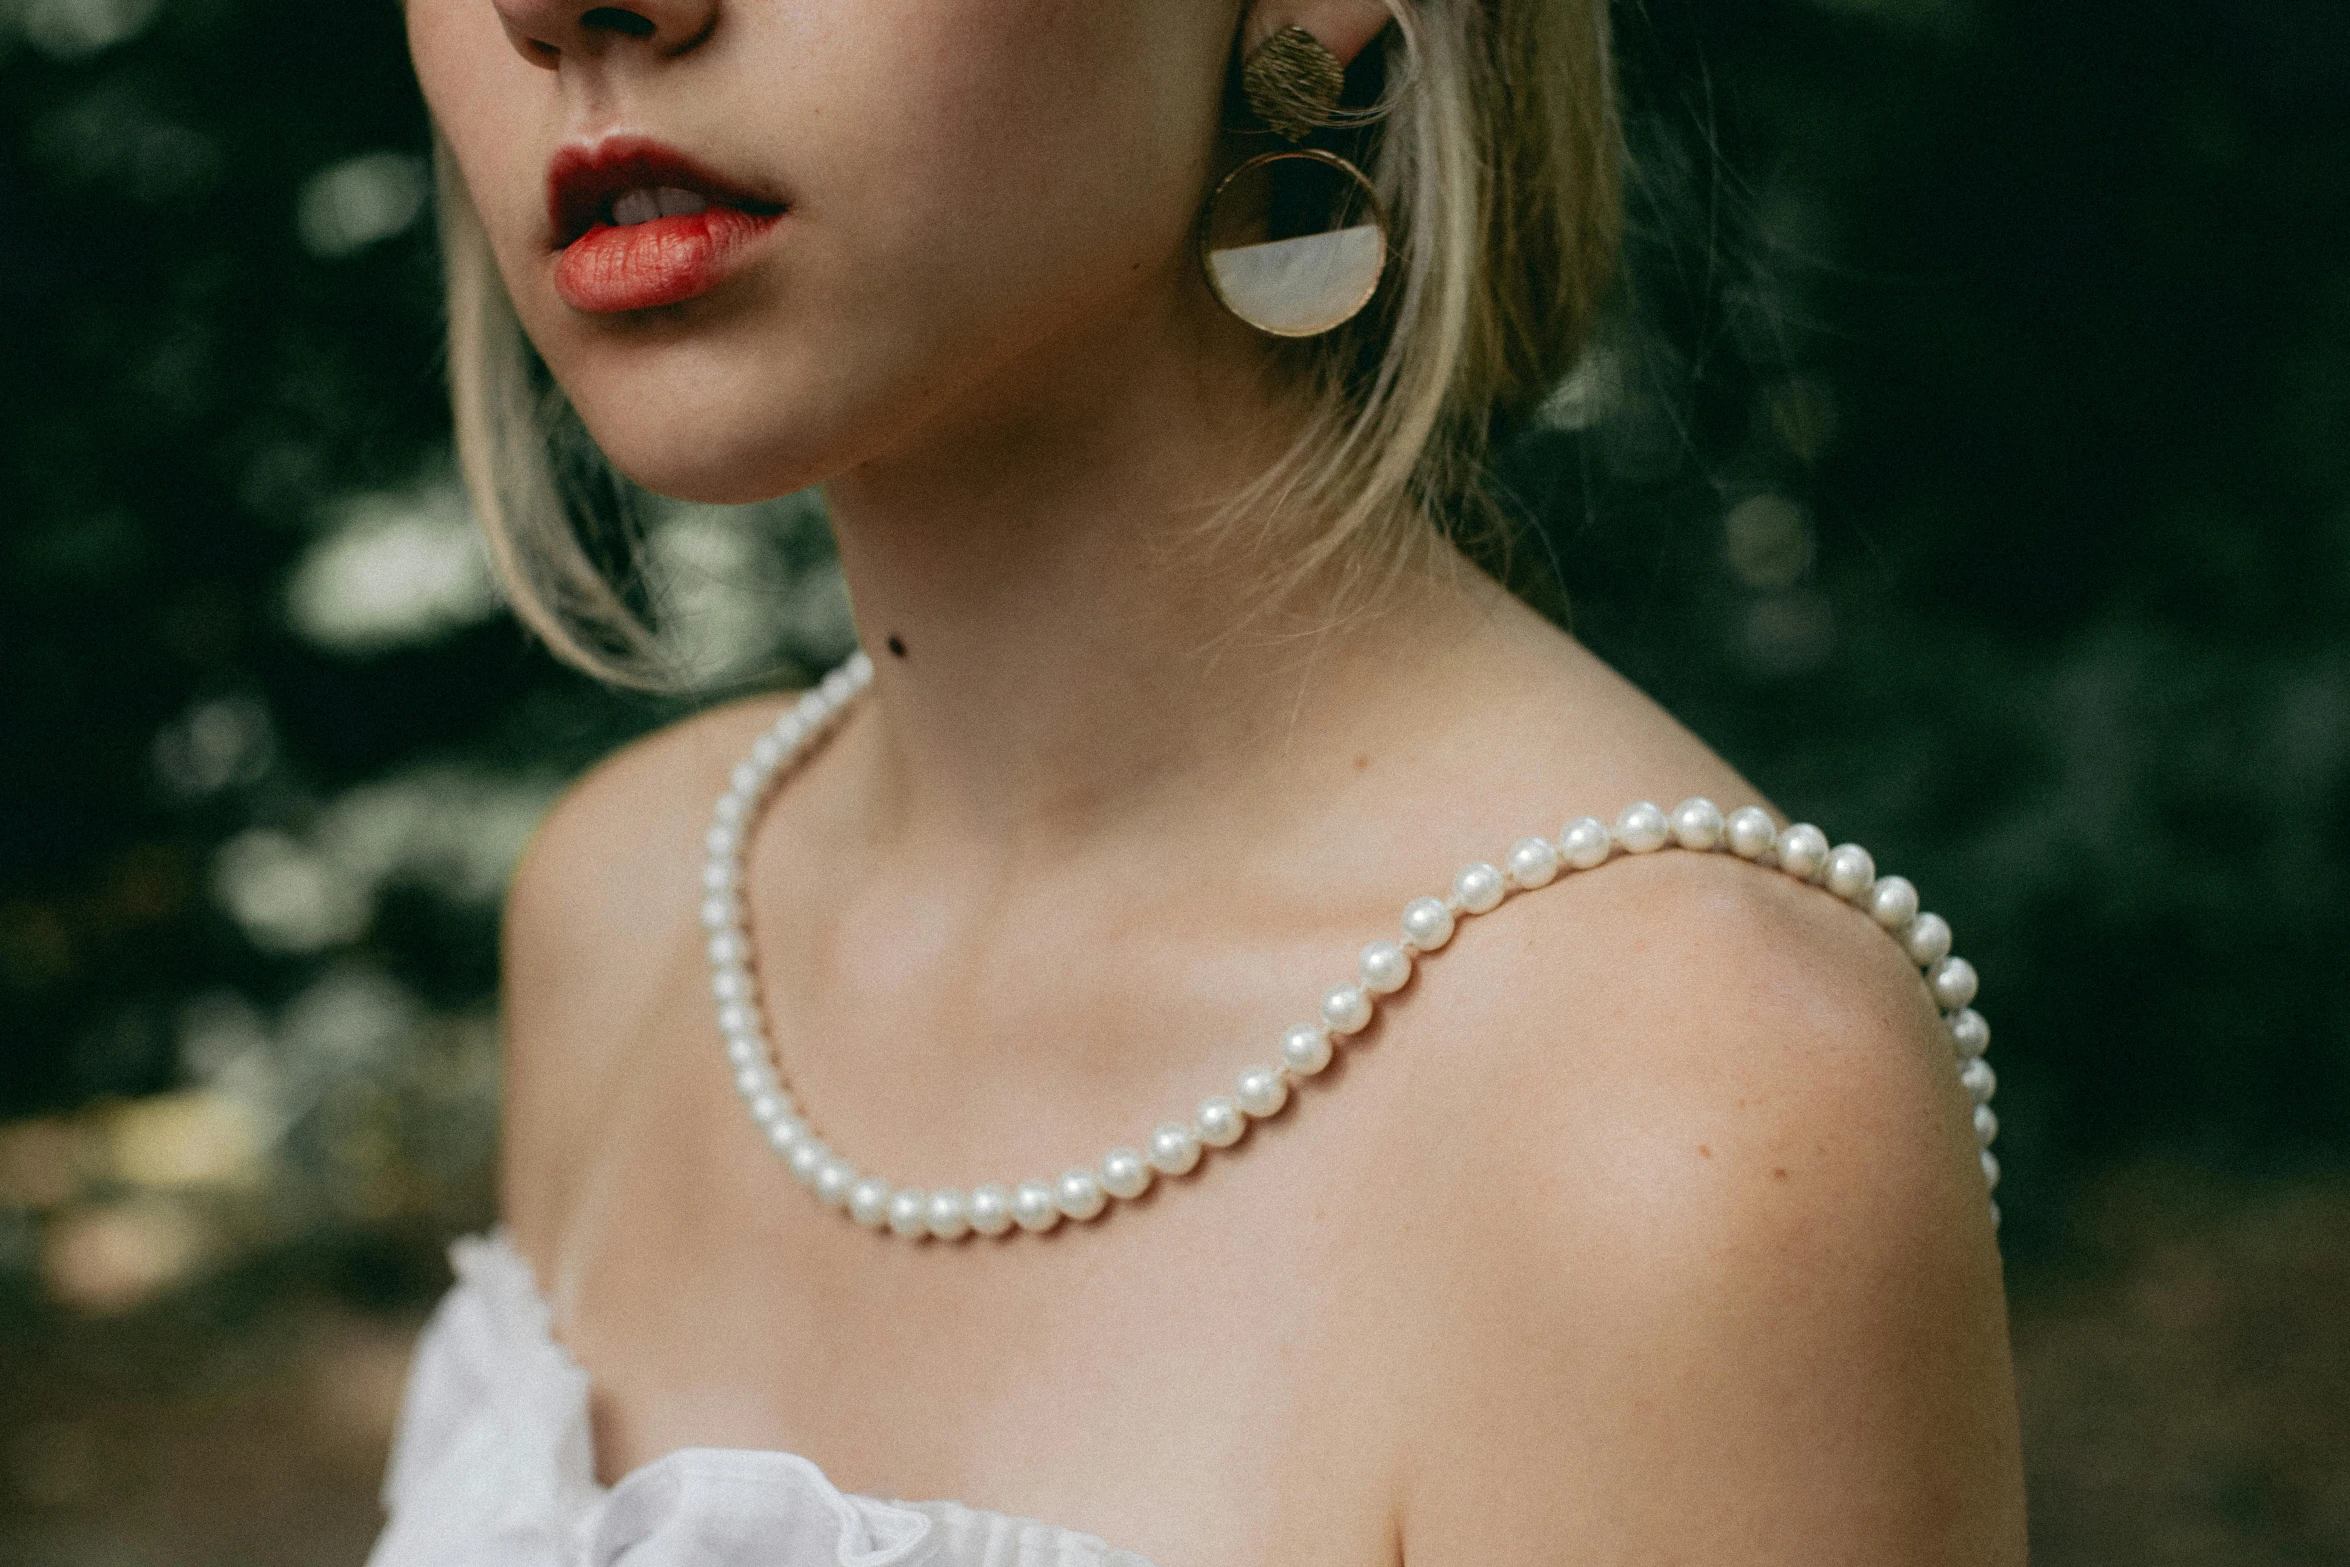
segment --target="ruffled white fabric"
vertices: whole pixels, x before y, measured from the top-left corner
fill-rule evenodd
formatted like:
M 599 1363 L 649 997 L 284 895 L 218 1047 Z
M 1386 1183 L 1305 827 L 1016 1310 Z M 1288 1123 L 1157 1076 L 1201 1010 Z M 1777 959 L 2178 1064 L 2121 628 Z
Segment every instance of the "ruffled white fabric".
M 789 1453 L 706 1448 L 680 1450 L 635 1470 L 608 1489 L 597 1482 L 588 1411 L 589 1377 L 553 1336 L 550 1314 L 527 1265 L 502 1232 L 460 1240 L 450 1249 L 457 1279 L 419 1340 L 383 1496 L 389 1519 L 367 1567 L 1151 1567 L 1143 1558 L 1074 1531 L 943 1502 L 897 1502 L 844 1494 L 809 1460 Z

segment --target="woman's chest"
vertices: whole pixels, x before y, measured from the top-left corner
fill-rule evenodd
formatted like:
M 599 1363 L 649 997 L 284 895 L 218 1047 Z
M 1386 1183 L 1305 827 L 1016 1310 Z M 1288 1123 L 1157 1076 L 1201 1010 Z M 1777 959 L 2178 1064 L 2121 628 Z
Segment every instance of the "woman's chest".
M 726 1446 L 799 1452 L 851 1492 L 953 1501 L 1088 1531 L 1167 1566 L 1258 1561 L 1380 1567 L 1395 1560 L 1393 1504 L 1425 1319 L 1381 1213 L 1397 1171 L 1363 1155 L 1380 1108 L 1375 1084 L 1356 1084 L 1353 1114 L 1278 1116 L 1209 1169 L 1050 1235 L 914 1243 L 859 1228 L 814 1200 L 769 1151 L 733 1094 L 721 1056 L 691 1025 L 656 1024 L 637 1040 L 577 1185 L 555 1256 L 536 1259 L 551 1285 L 559 1331 L 593 1378 L 598 1471 L 606 1481 L 680 1446 Z M 1036 1162 L 1042 1134 L 1012 1126 L 1005 1153 Z M 893 1139 L 919 1165 L 921 1137 Z

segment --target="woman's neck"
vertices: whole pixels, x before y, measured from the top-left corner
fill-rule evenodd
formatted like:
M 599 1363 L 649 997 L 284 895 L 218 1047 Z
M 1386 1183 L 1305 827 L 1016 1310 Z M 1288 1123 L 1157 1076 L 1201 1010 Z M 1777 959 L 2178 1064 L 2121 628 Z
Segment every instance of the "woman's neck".
M 1114 820 L 1178 801 L 1188 820 L 1245 794 L 1267 773 L 1339 744 L 1376 678 L 1397 702 L 1428 672 L 1422 654 L 1468 614 L 1467 595 L 1422 572 L 1372 611 L 1333 618 L 1338 596 L 1328 580 L 1268 598 L 1289 564 L 1244 517 L 1210 528 L 1220 508 L 1277 456 L 1295 422 L 1244 373 L 1203 373 L 1198 357 L 1100 346 L 1025 371 L 1032 393 L 994 404 L 1022 410 L 934 436 L 907 452 L 866 463 L 831 486 L 832 509 L 861 639 L 876 661 L 877 782 L 901 819 L 1011 842 L 1047 842 L 1100 833 Z

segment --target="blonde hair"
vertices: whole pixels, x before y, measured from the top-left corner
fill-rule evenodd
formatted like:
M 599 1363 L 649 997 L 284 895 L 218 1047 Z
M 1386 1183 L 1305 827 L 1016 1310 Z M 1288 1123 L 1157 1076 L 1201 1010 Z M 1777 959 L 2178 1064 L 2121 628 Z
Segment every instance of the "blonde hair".
M 1618 254 L 1623 159 L 1604 0 L 1389 0 L 1397 24 L 1386 35 L 1382 97 L 1366 118 L 1364 166 L 1387 212 L 1396 263 L 1377 303 L 1344 328 L 1292 350 L 1311 413 L 1288 451 L 1217 518 L 1256 517 L 1301 580 L 1339 562 L 1356 581 L 1389 581 L 1434 535 L 1425 518 L 1454 526 L 1494 516 L 1482 482 L 1494 429 L 1524 416 L 1572 367 L 1586 341 Z M 644 687 L 672 684 L 659 639 L 574 526 L 583 491 L 611 485 L 557 462 L 557 442 L 577 436 L 575 415 L 539 369 L 496 271 L 480 220 L 444 146 L 438 159 L 441 230 L 446 266 L 450 368 L 459 466 L 511 606 L 560 658 L 610 681 Z

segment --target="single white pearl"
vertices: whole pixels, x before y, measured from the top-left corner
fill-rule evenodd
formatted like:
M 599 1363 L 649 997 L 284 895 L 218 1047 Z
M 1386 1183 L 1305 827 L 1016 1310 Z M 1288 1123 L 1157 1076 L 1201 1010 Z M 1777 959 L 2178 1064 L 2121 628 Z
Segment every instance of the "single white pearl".
M 1919 914 L 1911 924 L 1903 937 L 1904 949 L 1913 962 L 1921 968 L 1928 968 L 1950 952 L 1953 939 L 1951 928 L 1941 916 L 1929 912 Z
M 762 1060 L 737 1067 L 735 1074 L 735 1086 L 739 1094 L 747 1100 L 754 1100 L 761 1095 L 775 1092 L 780 1084 L 773 1070 Z
M 1526 837 L 1513 846 L 1506 859 L 1505 864 L 1510 881 L 1520 888 L 1533 889 L 1545 886 L 1557 878 L 1560 868 L 1559 853 L 1551 843 L 1539 837 Z
M 1392 941 L 1380 940 L 1367 944 L 1360 953 L 1359 968 L 1363 989 L 1375 994 L 1391 994 L 1401 989 L 1410 979 L 1413 966 L 1410 954 L 1400 945 Z
M 804 731 L 813 732 L 820 727 L 827 716 L 827 701 L 818 689 L 812 688 L 802 693 L 793 710 L 802 726 Z
M 1797 823 L 1783 830 L 1778 836 L 1775 843 L 1780 867 L 1788 874 L 1802 880 L 1812 880 L 1823 869 L 1830 847 L 1825 835 L 1818 828 L 1807 823 Z
M 999 1184 L 981 1185 L 971 1192 L 967 1205 L 967 1214 L 972 1229 L 983 1236 L 993 1237 L 1002 1235 L 1013 1226 L 1012 1195 L 1007 1188 Z
M 878 1228 L 887 1222 L 891 1190 L 885 1181 L 871 1176 L 857 1182 L 850 1195 L 849 1212 L 855 1222 L 867 1228 Z
M 888 1225 L 892 1232 L 904 1238 L 919 1238 L 928 1235 L 928 1199 L 926 1193 L 913 1189 L 901 1189 L 892 1193 L 888 1200 L 886 1216 Z
M 926 1222 L 931 1236 L 943 1241 L 955 1241 L 965 1236 L 970 1228 L 965 1198 L 959 1190 L 943 1189 L 931 1193 L 927 1205 Z
M 1281 1041 L 1281 1055 L 1285 1067 L 1303 1076 L 1311 1076 L 1327 1068 L 1333 1056 L 1333 1046 L 1329 1032 L 1325 1028 L 1309 1024 L 1298 1024 L 1286 1031 Z
M 1121 1147 L 1113 1149 L 1103 1157 L 1098 1176 L 1100 1187 L 1112 1197 L 1128 1200 L 1141 1196 L 1151 1183 L 1153 1170 L 1139 1152 L 1130 1148 Z
M 772 772 L 779 764 L 787 753 L 787 743 L 771 729 L 759 736 L 753 743 L 749 759 L 763 771 Z
M 1060 1221 L 1061 1215 L 1055 1199 L 1053 1187 L 1049 1183 L 1038 1181 L 1025 1181 L 1016 1186 L 1012 1196 L 1012 1212 L 1014 1220 L 1025 1232 L 1040 1233 L 1051 1230 Z
M 1946 1019 L 1946 1024 L 1956 1052 L 1961 1059 L 1979 1058 L 1989 1046 L 1990 1031 L 1987 1021 L 1971 1007 L 1961 1009 Z
M 762 1040 L 757 1035 L 747 1032 L 736 1032 L 727 1036 L 726 1051 L 729 1063 L 738 1070 L 760 1066 L 765 1061 L 765 1052 Z
M 1373 1013 L 1373 1004 L 1368 994 L 1359 986 L 1342 984 L 1331 988 L 1323 999 L 1321 1011 L 1325 1022 L 1335 1034 L 1349 1035 L 1359 1032 L 1370 1023 Z
M 1996 1092 L 1996 1075 L 1990 1063 L 1977 1055 L 1966 1060 L 1960 1071 L 1961 1081 L 1973 1102 L 1979 1105 L 1987 1103 Z
M 1876 874 L 1873 858 L 1863 846 L 1847 843 L 1832 850 L 1824 863 L 1821 875 L 1822 884 L 1834 895 L 1847 901 L 1859 901 L 1875 884 Z
M 753 987 L 747 971 L 738 964 L 714 969 L 711 984 L 712 995 L 717 1002 L 724 1004 L 751 1000 L 753 993 Z
M 1471 914 L 1485 913 L 1498 906 L 1506 894 L 1506 882 L 1501 872 L 1490 863 L 1476 862 L 1462 868 L 1455 876 L 1454 895 L 1462 909 Z
M 1918 915 L 1921 903 L 1916 888 L 1906 878 L 1896 875 L 1879 877 L 1868 895 L 1867 908 L 1873 919 L 1884 929 L 1897 933 L 1905 930 Z
M 749 814 L 751 801 L 742 794 L 729 790 L 718 799 L 713 808 L 714 821 L 730 825 L 739 825 Z
M 858 1173 L 852 1165 L 837 1155 L 826 1160 L 818 1171 L 814 1188 L 819 1199 L 828 1206 L 841 1207 L 847 1202 L 858 1179 Z
M 707 931 L 716 932 L 734 927 L 737 922 L 737 906 L 732 898 L 722 895 L 714 895 L 704 900 L 700 912 L 701 922 Z
M 1973 967 L 1964 957 L 1950 956 L 1942 959 L 1928 971 L 1927 982 L 1936 1001 L 1946 1012 L 1966 1008 L 1978 992 L 1979 979 Z
M 814 1136 L 803 1136 L 792 1149 L 787 1158 L 788 1165 L 795 1178 L 812 1187 L 831 1152 L 827 1146 Z
M 763 1129 L 782 1119 L 788 1112 L 788 1107 L 780 1094 L 772 1090 L 753 1096 L 749 1102 L 749 1110 L 755 1124 Z
M 1402 928 L 1405 939 L 1416 951 L 1427 952 L 1438 950 L 1445 946 L 1453 934 L 1455 922 L 1452 912 L 1441 900 L 1431 897 L 1419 897 L 1407 904 L 1402 914 Z
M 1101 1214 L 1107 1205 L 1107 1197 L 1092 1170 L 1074 1168 L 1065 1172 L 1054 1185 L 1054 1199 L 1061 1213 L 1071 1219 L 1081 1221 L 1089 1220 Z
M 1996 1139 L 1998 1128 L 1998 1117 L 1988 1104 L 1978 1104 L 1973 1111 L 1974 1127 L 1979 1144 L 1986 1147 Z
M 1980 1149 L 1980 1162 L 1987 1188 L 1996 1189 L 2000 1178 L 2000 1167 L 1998 1159 L 1988 1148 Z
M 1627 851 L 1634 853 L 1650 853 L 1662 848 L 1671 835 L 1670 823 L 1662 810 L 1651 802 L 1641 801 L 1627 807 L 1617 820 L 1615 836 Z
M 705 834 L 705 854 L 712 859 L 724 859 L 732 857 L 741 845 L 740 831 L 735 824 L 715 821 Z
M 754 1003 L 746 1001 L 726 1003 L 719 1008 L 717 1015 L 718 1025 L 722 1033 L 730 1036 L 750 1036 L 756 1038 L 764 1035 L 764 1023 Z
M 1258 1065 L 1244 1070 L 1238 1075 L 1234 1097 L 1240 1108 L 1253 1118 L 1266 1118 L 1278 1113 L 1285 1104 L 1288 1096 L 1287 1081 L 1274 1067 Z
M 1607 827 L 1596 818 L 1585 816 L 1569 823 L 1562 829 L 1559 840 L 1560 854 L 1567 865 L 1578 870 L 1588 870 L 1606 861 L 1613 847 Z
M 1721 845 L 1725 824 L 1722 813 L 1714 803 L 1702 797 L 1694 797 L 1680 803 L 1671 811 L 1669 822 L 1674 841 L 1682 848 L 1695 851 L 1710 851 Z
M 1222 1148 L 1231 1146 L 1239 1140 L 1245 1130 L 1246 1118 L 1233 1100 L 1218 1096 L 1205 1099 L 1196 1112 L 1194 1130 L 1200 1142 L 1209 1147 Z
M 728 929 L 712 935 L 707 944 L 708 959 L 714 966 L 733 967 L 743 965 L 750 956 L 748 940 L 744 933 L 735 929 Z
M 780 1156 L 789 1158 L 810 1135 L 806 1123 L 795 1116 L 786 1114 L 763 1127 L 769 1146 Z
M 746 760 L 735 765 L 732 771 L 730 780 L 733 791 L 747 797 L 755 797 L 767 781 L 765 771 Z
M 1988 1204 L 1990 1220 L 1996 1232 L 2000 1228 L 2001 1220 L 2001 1212 L 1999 1204 L 1994 1200 Z
M 1732 853 L 1746 860 L 1756 859 L 1771 848 L 1776 836 L 1776 828 L 1769 814 L 1759 807 L 1749 805 L 1731 813 L 1725 824 L 1725 839 Z
M 1149 1141 L 1149 1161 L 1162 1175 L 1183 1176 L 1196 1167 L 1201 1157 L 1201 1143 L 1191 1128 L 1180 1123 L 1168 1122 L 1154 1128 Z

